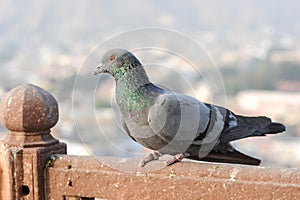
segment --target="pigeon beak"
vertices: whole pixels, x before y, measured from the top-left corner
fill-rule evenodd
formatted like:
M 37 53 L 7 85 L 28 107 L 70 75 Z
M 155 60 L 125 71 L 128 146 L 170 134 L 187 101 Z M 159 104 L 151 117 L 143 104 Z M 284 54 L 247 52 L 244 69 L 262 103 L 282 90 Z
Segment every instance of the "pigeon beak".
M 103 73 L 105 71 L 104 67 L 105 67 L 103 63 L 100 63 L 96 68 L 93 73 L 93 75 L 98 75 L 96 74 Z

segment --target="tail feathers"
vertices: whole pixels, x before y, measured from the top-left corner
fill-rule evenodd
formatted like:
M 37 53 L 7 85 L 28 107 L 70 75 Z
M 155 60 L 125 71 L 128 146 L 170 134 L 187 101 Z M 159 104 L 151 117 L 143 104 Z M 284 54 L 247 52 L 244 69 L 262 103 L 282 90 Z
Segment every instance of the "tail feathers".
M 273 122 L 269 124 L 264 127 L 264 128 L 257 131 L 256 130 L 256 134 L 261 135 L 270 134 L 274 134 L 282 132 L 286 130 L 285 126 L 282 124 L 275 122 Z
M 208 155 L 203 158 L 199 158 L 196 156 L 194 156 L 186 157 L 190 159 L 197 160 L 211 162 L 215 162 L 228 163 L 235 164 L 254 165 L 259 165 L 261 162 L 262 161 L 258 159 L 242 153 L 234 149 L 233 151 L 225 153 L 215 151 L 211 151 Z
M 228 142 L 248 137 L 259 136 L 264 136 L 267 134 L 274 134 L 285 131 L 286 129 L 284 125 L 276 122 L 272 122 L 270 118 L 264 116 L 254 117 L 248 117 L 237 115 L 236 114 L 237 122 L 237 126 L 234 127 L 229 129 L 222 133 L 221 138 L 221 142 Z

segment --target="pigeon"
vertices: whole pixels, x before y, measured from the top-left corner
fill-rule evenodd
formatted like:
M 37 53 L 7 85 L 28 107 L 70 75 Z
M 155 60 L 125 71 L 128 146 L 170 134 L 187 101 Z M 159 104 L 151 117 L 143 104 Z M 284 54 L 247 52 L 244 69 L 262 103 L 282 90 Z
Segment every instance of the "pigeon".
M 286 130 L 285 126 L 280 123 L 272 122 L 270 118 L 263 116 L 254 117 L 237 115 L 228 109 L 220 106 L 202 102 L 190 96 L 174 92 L 157 86 L 150 81 L 144 68 L 140 61 L 129 51 L 122 49 L 111 49 L 104 54 L 101 62 L 94 71 L 94 75 L 101 73 L 107 73 L 114 77 L 116 84 L 116 99 L 120 112 L 120 120 L 124 130 L 132 139 L 147 148 L 153 151 L 142 158 L 139 164 L 141 167 L 152 160 L 159 159 L 162 155 L 167 154 L 171 155 L 170 159 L 166 160 L 167 165 L 180 161 L 184 158 L 188 158 L 196 160 L 256 165 L 260 165 L 260 160 L 244 154 L 236 150 L 230 142 L 248 137 L 261 136 L 268 134 L 274 134 L 282 132 Z

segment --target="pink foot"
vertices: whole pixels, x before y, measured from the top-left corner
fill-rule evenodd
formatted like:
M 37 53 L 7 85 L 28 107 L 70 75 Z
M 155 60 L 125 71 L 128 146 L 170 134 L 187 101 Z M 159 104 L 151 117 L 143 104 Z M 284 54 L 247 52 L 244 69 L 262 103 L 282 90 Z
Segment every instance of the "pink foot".
M 151 162 L 149 161 L 160 159 L 158 158 L 162 156 L 162 154 L 157 151 L 153 151 L 151 152 L 144 157 L 143 157 L 139 163 L 140 168 L 141 167 L 144 167 L 146 163 Z
M 182 153 L 174 155 L 171 159 L 170 159 L 166 161 L 168 166 L 169 165 L 170 165 L 176 162 L 180 162 L 183 158 L 190 156 L 190 154 L 188 153 Z

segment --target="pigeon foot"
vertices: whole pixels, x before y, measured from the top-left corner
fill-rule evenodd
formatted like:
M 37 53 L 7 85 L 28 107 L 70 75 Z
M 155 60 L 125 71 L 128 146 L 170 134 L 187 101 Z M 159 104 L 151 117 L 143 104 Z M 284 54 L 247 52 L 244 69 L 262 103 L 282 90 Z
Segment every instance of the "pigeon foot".
M 183 158 L 190 156 L 190 154 L 188 153 L 182 153 L 174 155 L 171 159 L 170 159 L 166 161 L 168 166 L 169 165 L 170 165 L 176 162 L 180 162 Z
M 144 157 L 143 157 L 139 163 L 140 168 L 141 167 L 144 167 L 146 164 L 147 163 L 153 160 L 155 160 L 160 159 L 158 158 L 162 156 L 163 155 L 159 152 L 157 151 L 153 151 L 151 152 Z

